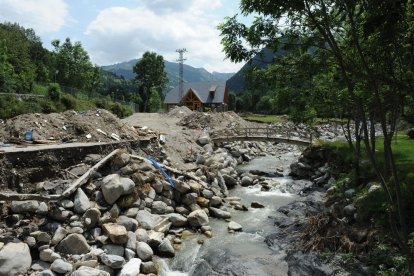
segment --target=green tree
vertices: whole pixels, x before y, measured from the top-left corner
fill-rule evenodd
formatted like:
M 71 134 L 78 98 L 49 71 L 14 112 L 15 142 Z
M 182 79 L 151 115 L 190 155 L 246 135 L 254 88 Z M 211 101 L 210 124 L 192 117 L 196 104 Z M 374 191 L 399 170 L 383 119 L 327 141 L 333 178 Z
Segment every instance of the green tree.
M 359 142 L 363 141 L 368 156 L 385 193 L 390 217 L 390 227 L 400 248 L 409 260 L 411 272 L 414 276 L 414 259 L 408 244 L 408 232 L 406 220 L 405 204 L 401 191 L 401 184 L 397 171 L 391 146 L 391 142 L 396 130 L 397 123 L 403 108 L 402 101 L 407 95 L 411 95 L 414 82 L 413 70 L 414 66 L 414 4 L 414 0 L 388 1 L 369 0 L 363 1 L 331 0 L 299 0 L 295 1 L 275 0 L 241 0 L 241 9 L 243 14 L 259 14 L 250 27 L 238 22 L 236 16 L 227 18 L 219 27 L 222 35 L 222 43 L 227 57 L 234 61 L 248 60 L 262 47 L 278 48 L 280 44 L 297 45 L 299 49 L 312 47 L 329 56 L 337 69 L 339 81 L 345 88 L 348 106 L 351 110 L 355 125 L 355 154 L 359 159 L 360 151 Z M 375 131 L 372 126 L 377 122 L 382 126 L 384 167 L 380 166 L 375 153 Z M 288 42 L 281 40 L 287 33 L 290 37 Z
M 143 102 L 142 111 L 147 112 L 152 89 L 156 89 L 160 93 L 164 90 L 166 85 L 168 81 L 167 75 L 164 69 L 164 60 L 162 56 L 152 52 L 145 52 L 142 57 L 137 63 L 134 67 L 133 70 L 136 75 L 135 79 L 139 84 L 139 93 Z
M 9 63 L 8 58 L 7 48 L 5 44 L 5 40 L 1 41 L 0 42 L 0 91 L 4 93 L 5 92 L 7 93 L 12 91 L 13 89 L 13 66 Z
M 157 112 L 161 109 L 162 103 L 161 97 L 156 89 L 152 89 L 150 98 L 149 103 L 149 112 Z

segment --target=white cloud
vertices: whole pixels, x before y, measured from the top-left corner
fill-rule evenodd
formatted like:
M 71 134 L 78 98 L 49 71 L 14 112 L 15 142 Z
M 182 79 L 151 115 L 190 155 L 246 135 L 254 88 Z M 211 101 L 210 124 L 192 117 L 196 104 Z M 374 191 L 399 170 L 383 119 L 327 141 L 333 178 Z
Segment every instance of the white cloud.
M 146 51 L 154 51 L 163 55 L 166 60 L 174 61 L 178 57 L 175 50 L 179 48 L 187 48 L 188 52 L 184 55 L 188 59 L 187 64 L 203 67 L 209 70 L 228 72 L 237 70 L 241 67 L 228 61 L 223 61 L 224 57 L 220 43 L 219 32 L 216 28 L 217 22 L 221 20 L 214 11 L 222 5 L 221 0 L 181 0 L 177 1 L 165 0 L 145 0 L 145 6 L 135 8 L 115 7 L 104 9 L 98 15 L 88 26 L 85 33 L 92 41 L 91 47 L 88 49 L 91 54 L 93 60 L 99 64 L 108 64 L 140 57 Z M 169 5 L 162 4 L 169 3 Z
M 16 22 L 25 27 L 34 29 L 40 33 L 55 32 L 60 30 L 65 24 L 68 17 L 68 7 L 64 0 L 0 0 L 0 20 L 3 21 Z

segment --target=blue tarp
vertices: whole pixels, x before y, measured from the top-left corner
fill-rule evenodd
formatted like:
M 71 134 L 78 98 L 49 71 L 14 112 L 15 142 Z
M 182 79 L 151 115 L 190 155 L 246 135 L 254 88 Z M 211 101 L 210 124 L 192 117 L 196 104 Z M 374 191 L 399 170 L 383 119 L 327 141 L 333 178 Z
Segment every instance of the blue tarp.
M 174 188 L 174 185 L 170 177 L 169 176 L 159 164 L 153 159 L 149 157 L 147 157 L 148 160 L 152 162 L 155 167 L 162 172 L 162 173 L 168 181 L 171 187 Z

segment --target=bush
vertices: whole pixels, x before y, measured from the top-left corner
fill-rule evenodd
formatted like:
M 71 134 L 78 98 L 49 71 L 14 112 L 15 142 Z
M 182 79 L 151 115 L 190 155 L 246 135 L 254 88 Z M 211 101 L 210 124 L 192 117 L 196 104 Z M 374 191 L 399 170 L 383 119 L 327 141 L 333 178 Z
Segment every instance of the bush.
M 50 83 L 48 86 L 47 94 L 50 99 L 55 102 L 58 102 L 60 99 L 61 95 L 61 91 L 60 87 L 58 83 Z
M 118 103 L 112 103 L 110 108 L 109 109 L 112 113 L 116 115 L 120 118 L 123 118 L 132 115 L 133 113 L 131 109 L 131 108 L 124 106 Z
M 75 109 L 76 107 L 76 99 L 72 96 L 70 94 L 66 94 L 61 97 L 61 102 L 64 106 L 66 110 Z

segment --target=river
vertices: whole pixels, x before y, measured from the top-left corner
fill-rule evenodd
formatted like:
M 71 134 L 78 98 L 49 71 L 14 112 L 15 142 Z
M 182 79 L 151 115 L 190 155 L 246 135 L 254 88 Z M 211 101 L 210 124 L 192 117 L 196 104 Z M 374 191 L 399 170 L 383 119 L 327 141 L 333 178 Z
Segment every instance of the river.
M 195 234 L 185 238 L 180 249 L 176 253 L 176 257 L 172 259 L 157 259 L 160 266 L 160 275 L 168 276 L 183 275 L 199 276 L 206 275 L 288 275 L 288 265 L 285 260 L 286 253 L 282 250 L 276 251 L 269 248 L 265 242 L 265 238 L 275 231 L 274 219 L 270 218 L 278 208 L 296 200 L 300 198 L 290 188 L 295 187 L 296 181 L 287 176 L 289 172 L 289 165 L 297 158 L 298 152 L 290 152 L 275 156 L 265 156 L 254 159 L 244 166 L 239 168 L 240 171 L 258 170 L 268 173 L 273 173 L 278 169 L 283 172 L 284 177 L 274 177 L 266 179 L 272 188 L 268 191 L 261 191 L 261 185 L 246 187 L 237 186 L 237 188 L 230 190 L 230 197 L 239 197 L 243 205 L 249 206 L 249 211 L 238 211 L 228 207 L 232 215 L 231 220 L 236 222 L 243 226 L 243 232 L 227 233 L 228 221 L 211 218 L 210 223 L 213 230 L 213 237 L 209 239 L 201 234 Z M 254 201 L 264 204 L 265 208 L 258 209 L 250 208 L 250 203 Z M 200 239 L 204 240 L 204 245 L 197 244 Z

